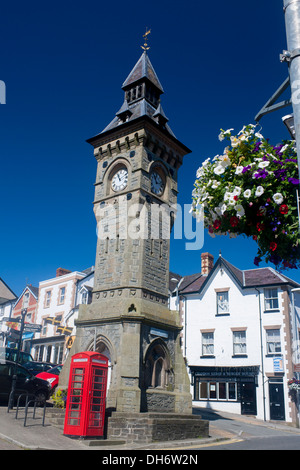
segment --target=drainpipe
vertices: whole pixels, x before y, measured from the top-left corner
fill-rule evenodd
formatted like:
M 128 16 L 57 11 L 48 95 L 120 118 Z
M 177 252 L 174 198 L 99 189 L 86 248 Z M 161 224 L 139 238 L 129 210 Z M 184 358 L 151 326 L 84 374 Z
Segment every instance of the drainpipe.
M 256 288 L 254 289 L 258 292 L 259 304 L 259 314 L 260 334 L 260 339 L 261 359 L 261 365 L 262 377 L 263 397 L 263 405 L 264 417 L 264 421 L 266 421 L 266 417 L 265 398 L 265 389 L 264 370 L 264 366 L 263 351 L 263 347 L 262 328 L 262 323 L 261 308 L 260 291 Z

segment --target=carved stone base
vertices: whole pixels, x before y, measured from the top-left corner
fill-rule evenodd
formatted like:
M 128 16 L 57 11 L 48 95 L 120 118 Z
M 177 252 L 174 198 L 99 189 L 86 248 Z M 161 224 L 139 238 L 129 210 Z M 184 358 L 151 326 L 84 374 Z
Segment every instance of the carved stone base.
M 136 443 L 147 444 L 156 441 L 165 441 L 191 439 L 209 437 L 209 422 L 201 419 L 198 415 L 182 415 L 175 413 L 125 413 L 113 412 L 111 417 L 108 420 L 107 439 L 114 439 L 125 440 L 127 444 Z

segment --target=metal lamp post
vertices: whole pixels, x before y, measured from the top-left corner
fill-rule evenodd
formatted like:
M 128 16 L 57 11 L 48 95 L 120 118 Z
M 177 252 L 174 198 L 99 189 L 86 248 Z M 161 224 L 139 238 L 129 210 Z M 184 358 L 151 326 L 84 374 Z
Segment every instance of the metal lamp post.
M 292 102 L 294 122 L 294 127 L 297 150 L 298 168 L 300 168 L 300 0 L 283 0 L 284 5 L 286 32 L 288 50 L 283 52 L 280 59 L 287 62 L 289 66 L 289 73 L 292 96 Z
M 12 409 L 13 407 L 14 399 L 14 395 L 16 386 L 17 378 L 17 369 L 19 361 L 20 355 L 20 350 L 21 350 L 23 331 L 24 333 L 25 318 L 27 313 L 27 309 L 26 308 L 21 311 L 21 319 L 20 334 L 18 344 L 16 361 L 14 367 L 14 373 L 12 379 L 12 386 L 10 395 L 9 399 L 8 410 Z

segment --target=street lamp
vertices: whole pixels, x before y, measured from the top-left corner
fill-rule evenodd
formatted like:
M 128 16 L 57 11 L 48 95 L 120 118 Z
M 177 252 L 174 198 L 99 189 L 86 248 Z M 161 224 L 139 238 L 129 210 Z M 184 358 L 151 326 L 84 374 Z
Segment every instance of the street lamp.
M 295 129 L 294 118 L 293 114 L 288 114 L 290 115 L 283 116 L 282 119 L 283 122 L 287 128 L 292 139 L 295 140 L 296 138 L 296 133 Z

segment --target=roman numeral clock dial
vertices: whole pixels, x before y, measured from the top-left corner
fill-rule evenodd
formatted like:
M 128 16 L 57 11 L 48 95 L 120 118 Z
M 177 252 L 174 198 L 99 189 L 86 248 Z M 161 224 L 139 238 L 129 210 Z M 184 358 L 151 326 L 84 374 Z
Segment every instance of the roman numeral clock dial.
M 116 172 L 112 179 L 112 189 L 115 191 L 120 191 L 126 188 L 128 181 L 128 171 L 126 168 L 122 168 Z
M 159 196 L 163 194 L 164 190 L 164 183 L 162 177 L 155 171 L 151 173 L 151 190 L 154 194 L 159 195 Z

